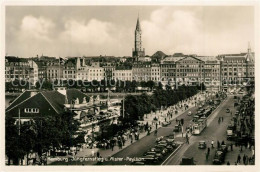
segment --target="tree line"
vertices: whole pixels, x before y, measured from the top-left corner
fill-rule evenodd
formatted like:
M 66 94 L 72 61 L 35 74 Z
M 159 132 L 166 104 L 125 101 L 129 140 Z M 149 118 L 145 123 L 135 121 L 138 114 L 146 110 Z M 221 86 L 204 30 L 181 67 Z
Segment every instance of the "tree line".
M 135 124 L 137 120 L 143 120 L 145 114 L 147 114 L 153 111 L 154 112 L 159 109 L 171 106 L 176 104 L 180 101 L 184 100 L 198 93 L 198 91 L 202 88 L 199 86 L 187 86 L 183 85 L 179 87 L 175 90 L 171 89 L 162 90 L 164 89 L 158 89 L 154 90 L 152 95 L 146 95 L 148 94 L 144 93 L 141 95 L 127 95 L 125 98 L 125 115 L 124 119 L 122 119 L 123 123 L 128 124 L 134 125 Z
M 78 132 L 79 122 L 73 118 L 75 114 L 68 111 L 61 114 L 54 116 L 50 115 L 46 117 L 42 118 L 37 118 L 30 121 L 30 123 L 22 124 L 19 125 L 19 121 L 15 123 L 15 119 L 8 116 L 7 115 L 5 120 L 6 134 L 6 146 L 5 148 L 8 159 L 8 164 L 10 164 L 10 160 L 13 160 L 13 164 L 19 164 L 18 160 L 21 160 L 31 152 L 37 152 L 40 157 L 46 151 L 53 150 L 62 146 L 65 147 L 70 147 L 84 142 L 84 133 L 77 134 L 76 131 Z

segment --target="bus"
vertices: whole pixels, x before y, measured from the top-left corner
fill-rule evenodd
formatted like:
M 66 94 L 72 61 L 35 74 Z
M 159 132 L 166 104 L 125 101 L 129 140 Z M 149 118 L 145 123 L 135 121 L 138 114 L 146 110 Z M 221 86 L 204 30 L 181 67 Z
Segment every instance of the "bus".
M 193 124 L 192 129 L 192 134 L 194 135 L 198 135 L 205 129 L 207 125 L 207 121 L 206 117 L 203 117 L 201 118 L 196 122 Z

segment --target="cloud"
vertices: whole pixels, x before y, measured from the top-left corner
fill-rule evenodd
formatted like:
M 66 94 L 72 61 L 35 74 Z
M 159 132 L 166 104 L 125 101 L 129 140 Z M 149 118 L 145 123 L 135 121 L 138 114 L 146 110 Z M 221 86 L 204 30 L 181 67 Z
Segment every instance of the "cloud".
M 35 8 L 29 12 L 20 7 L 7 11 L 6 24 L 6 50 L 9 55 L 28 57 L 34 56 L 37 54 L 43 54 L 51 56 L 82 56 L 103 55 L 128 56 L 132 54 L 132 47 L 134 47 L 134 32 L 136 21 L 136 17 L 132 15 L 136 11 L 134 8 L 127 10 L 121 7 L 110 7 L 116 12 L 107 14 L 106 9 L 102 8 L 100 12 L 89 12 L 86 14 L 75 8 L 78 13 L 69 8 L 65 15 L 64 12 L 64 7 L 58 7 L 54 9 L 49 7 L 44 10 L 41 8 Z M 143 48 L 146 50 L 146 54 L 151 55 L 158 50 L 160 50 L 167 54 L 172 54 L 178 52 L 182 52 L 186 54 L 211 55 L 217 55 L 221 53 L 239 53 L 246 50 L 248 41 L 250 41 L 254 50 L 254 13 L 252 8 L 238 7 L 187 7 L 171 6 L 163 7 L 161 6 L 152 8 L 144 7 L 140 19 L 142 31 Z M 91 7 L 92 11 L 97 10 L 96 7 Z M 121 14 L 119 16 L 114 14 Z
M 91 19 L 88 23 L 85 24 L 84 20 L 80 22 L 75 20 L 69 20 L 65 22 L 65 31 L 63 31 L 60 35 L 60 39 L 63 40 L 67 41 L 71 41 L 75 43 L 90 44 L 96 45 L 100 45 L 111 42 L 116 41 L 111 36 L 110 31 L 111 33 L 114 29 L 113 25 L 107 22 L 102 22 L 95 19 Z
M 22 22 L 20 28 L 20 32 L 19 34 L 22 39 L 26 38 L 27 39 L 34 39 L 39 40 L 50 41 L 50 38 L 49 38 L 51 31 L 55 26 L 53 22 L 50 20 L 43 17 L 36 18 L 36 17 L 29 15 L 31 16 L 25 16 L 22 20 Z
M 72 19 L 66 21 L 64 24 L 65 29 L 59 36 L 60 41 L 63 45 L 69 49 L 64 51 L 67 51 L 68 55 L 81 55 L 79 56 L 86 55 L 119 55 L 114 53 L 122 43 L 122 39 L 123 35 L 122 33 L 124 29 L 111 23 L 102 21 L 96 19 L 92 19 L 87 22 L 83 21 L 85 20 L 80 21 Z
M 164 53 L 173 53 L 177 51 L 186 52 L 188 46 L 188 52 L 195 51 L 198 46 L 203 42 L 202 34 L 203 30 L 202 31 L 203 26 L 201 21 L 196 18 L 195 13 L 187 11 L 178 10 L 174 10 L 174 11 L 169 8 L 165 7 L 154 11 L 151 15 L 150 20 L 145 20 L 142 22 L 143 30 L 144 44 L 147 50 L 152 49 L 152 50 L 156 49 L 161 50 L 166 52 Z

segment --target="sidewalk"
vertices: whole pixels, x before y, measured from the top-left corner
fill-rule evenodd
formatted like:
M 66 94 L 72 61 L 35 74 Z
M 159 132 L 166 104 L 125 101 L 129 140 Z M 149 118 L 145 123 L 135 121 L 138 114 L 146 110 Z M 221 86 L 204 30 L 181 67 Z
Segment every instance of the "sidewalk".
M 237 148 L 234 144 L 233 147 L 233 151 L 231 151 L 230 147 L 228 147 L 228 151 L 226 155 L 225 162 L 226 165 L 229 160 L 230 165 L 235 165 L 235 162 L 237 162 L 237 158 L 239 154 L 241 158 L 241 162 L 240 165 L 244 165 L 243 160 L 243 156 L 246 155 L 249 157 L 247 158 L 252 157 L 252 152 L 249 148 L 245 148 L 244 145 L 242 150 L 240 153 L 240 148 L 238 145 Z
M 122 149 L 118 149 L 120 148 L 118 146 L 114 146 L 113 152 L 111 149 L 105 149 L 95 148 L 91 149 L 87 148 L 84 148 L 75 155 L 76 158 L 83 157 L 96 157 L 98 151 L 100 155 L 102 158 L 110 157 L 118 152 L 132 144 L 130 139 L 129 139 L 125 141 L 125 144 Z M 155 113 L 147 114 L 147 118 L 145 118 L 143 122 L 145 125 L 147 121 L 148 123 L 148 124 L 152 126 L 152 128 L 150 132 L 150 134 L 154 134 L 151 132 L 155 131 L 156 127 L 156 124 L 152 122 L 155 116 L 156 117 L 161 116 L 161 114 L 166 116 L 169 110 L 171 110 L 172 106 L 170 107 L 169 107 L 161 113 Z M 187 111 L 196 106 L 195 105 L 194 100 L 188 104 L 189 108 L 185 110 L 182 107 L 182 110 L 179 109 L 177 114 L 173 113 L 172 118 L 170 118 L 170 114 L 167 118 L 166 117 L 167 121 L 171 121 L 175 119 L 182 114 Z M 139 139 L 139 140 L 146 136 L 147 136 L 147 132 L 140 132 Z M 97 162 L 94 162 L 88 161 L 86 165 L 92 165 L 96 163 Z M 203 101 L 203 95 L 195 95 L 195 96 L 199 97 L 197 96 L 201 97 L 200 100 Z M 160 118 L 158 119 L 162 122 L 166 120 L 164 118 Z M 157 129 L 161 128 L 162 126 L 162 123 L 160 123 L 161 125 L 158 125 Z M 137 141 L 133 139 L 133 143 L 135 143 Z M 48 160 L 48 161 L 48 164 L 53 163 Z M 182 102 L 186 102 L 186 100 Z M 193 106 L 192 104 L 193 101 Z

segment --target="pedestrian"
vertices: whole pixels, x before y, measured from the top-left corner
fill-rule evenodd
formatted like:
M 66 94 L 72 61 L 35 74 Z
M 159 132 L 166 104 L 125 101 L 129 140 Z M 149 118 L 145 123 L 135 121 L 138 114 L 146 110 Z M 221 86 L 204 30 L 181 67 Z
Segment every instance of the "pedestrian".
M 125 138 L 123 136 L 122 139 L 123 146 L 125 146 Z
M 154 136 L 157 136 L 157 128 L 154 132 Z
M 220 143 L 221 142 L 217 141 L 217 148 L 220 148 Z
M 156 123 L 156 131 L 158 127 L 158 123 Z
M 246 161 L 246 157 L 244 153 L 243 159 L 243 163 L 245 166 Z
M 207 152 L 209 155 L 210 153 L 210 147 L 208 147 Z
M 114 144 L 111 140 L 111 149 L 113 152 Z
M 211 143 L 211 147 L 214 148 L 214 140 L 212 140 Z
M 229 161 L 227 161 L 227 165 L 230 165 Z
M 237 163 L 240 163 L 241 158 L 240 155 L 241 154 L 238 154 L 237 161 Z
M 189 139 L 190 138 L 186 137 L 186 143 L 190 144 L 189 143 Z
M 219 116 L 218 123 L 219 125 L 220 123 L 220 118 Z
M 97 156 L 99 159 L 100 155 L 99 150 L 97 153 Z
M 225 145 L 225 143 L 226 142 L 222 141 L 221 145 Z
M 230 148 L 231 146 L 231 151 L 233 151 L 233 143 L 231 143 Z
M 248 159 L 249 159 L 247 155 L 246 156 L 245 160 L 246 158 L 245 163 L 245 165 L 248 165 Z
M 206 161 L 208 161 L 209 154 L 206 150 L 205 154 L 206 156 Z

